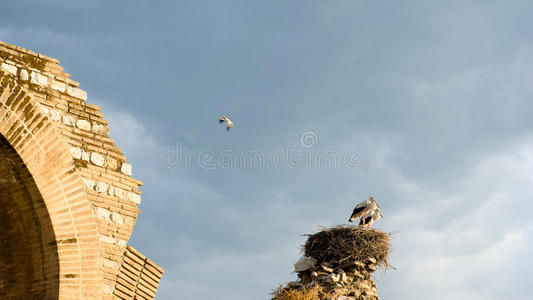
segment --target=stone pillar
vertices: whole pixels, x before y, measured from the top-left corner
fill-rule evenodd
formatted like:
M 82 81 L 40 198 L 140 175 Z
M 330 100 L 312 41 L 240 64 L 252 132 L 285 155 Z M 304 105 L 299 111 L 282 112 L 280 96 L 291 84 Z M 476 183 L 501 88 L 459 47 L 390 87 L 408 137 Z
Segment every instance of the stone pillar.
M 374 229 L 350 226 L 339 226 L 329 229 L 325 229 L 310 236 L 303 248 L 305 254 L 295 265 L 295 271 L 298 275 L 299 280 L 290 282 L 285 287 L 281 286 L 273 294 L 272 300 L 310 299 L 345 300 L 379 300 L 377 287 L 371 276 L 380 266 L 384 271 L 388 266 L 388 255 L 390 247 L 390 234 Z

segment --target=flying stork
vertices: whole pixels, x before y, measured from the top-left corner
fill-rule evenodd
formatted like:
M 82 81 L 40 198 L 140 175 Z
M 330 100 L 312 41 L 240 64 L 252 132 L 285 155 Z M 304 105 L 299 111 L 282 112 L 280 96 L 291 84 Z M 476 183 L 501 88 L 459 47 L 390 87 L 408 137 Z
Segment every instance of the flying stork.
M 368 213 L 365 219 L 364 215 L 360 220 L 359 225 L 361 225 L 364 227 L 365 225 L 369 227 L 375 222 L 382 218 L 383 216 L 380 211 L 380 209 L 376 207 L 376 208 L 368 212 Z
M 365 221 L 367 215 L 370 211 L 375 209 L 379 207 L 379 204 L 378 204 L 373 196 L 370 196 L 368 200 L 363 201 L 360 203 L 355 207 L 349 220 L 349 222 L 353 222 L 356 218 L 363 216 L 363 221 Z
M 232 121 L 228 118 L 224 116 L 219 119 L 219 123 L 224 123 L 224 122 L 228 123 L 226 125 L 226 130 L 229 131 L 232 126 L 233 128 L 233 124 Z

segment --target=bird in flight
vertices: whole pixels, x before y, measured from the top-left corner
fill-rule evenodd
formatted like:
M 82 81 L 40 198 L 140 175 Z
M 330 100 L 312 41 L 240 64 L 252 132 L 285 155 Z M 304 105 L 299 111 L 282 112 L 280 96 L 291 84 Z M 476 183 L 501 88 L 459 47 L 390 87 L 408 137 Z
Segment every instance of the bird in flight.
M 364 227 L 365 225 L 369 227 L 375 222 L 382 218 L 383 216 L 381 213 L 379 208 L 377 206 L 376 208 L 368 212 L 368 213 L 365 219 L 364 215 L 360 220 L 359 225 L 361 225 Z
M 233 126 L 234 125 L 232 121 L 228 118 L 224 116 L 219 119 L 219 123 L 224 123 L 224 122 L 228 123 L 226 125 L 226 131 L 229 131 Z
M 379 208 L 379 204 L 378 204 L 373 196 L 370 196 L 368 200 L 365 200 L 358 204 L 354 209 L 349 219 L 349 222 L 353 222 L 356 218 L 363 216 L 363 224 L 365 221 L 368 213 L 373 210 Z

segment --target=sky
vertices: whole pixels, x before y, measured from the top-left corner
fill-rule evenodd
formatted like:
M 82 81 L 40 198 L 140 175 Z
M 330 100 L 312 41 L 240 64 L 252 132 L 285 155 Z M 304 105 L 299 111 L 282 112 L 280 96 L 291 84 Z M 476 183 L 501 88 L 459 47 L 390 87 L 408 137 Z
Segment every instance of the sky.
M 533 254 L 533 87 L 533 3 L 529 1 L 385 1 L 354 0 L 262 1 L 238 0 L 216 1 L 114 1 L 6 0 L 0 12 L 0 40 L 56 58 L 88 94 L 88 101 L 101 107 L 106 119 L 110 121 L 111 135 L 132 164 L 134 176 L 144 182 L 141 212 L 129 243 L 166 269 L 156 299 L 269 299 L 269 293 L 279 285 L 296 279 L 292 265 L 299 259 L 304 234 L 316 232 L 321 227 L 346 223 L 354 205 L 374 194 L 385 216 L 374 226 L 393 234 L 390 262 L 396 269 L 374 275 L 381 298 L 386 299 L 532 299 Z M 216 120 L 225 114 L 236 124 L 228 133 Z

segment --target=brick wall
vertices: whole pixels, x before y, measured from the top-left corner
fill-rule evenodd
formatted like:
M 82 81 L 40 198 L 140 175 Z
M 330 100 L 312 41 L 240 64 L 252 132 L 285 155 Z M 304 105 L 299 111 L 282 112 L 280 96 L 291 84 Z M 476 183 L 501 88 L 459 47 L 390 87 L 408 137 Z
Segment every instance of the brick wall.
M 127 247 L 119 273 L 115 293 L 120 299 L 130 299 L 135 296 L 141 299 L 151 299 L 155 296 L 158 284 L 163 275 L 163 270 L 152 261 L 131 247 Z
M 24 240 L 50 245 L 46 250 L 22 246 L 17 247 L 27 255 L 40 251 L 28 264 L 33 264 L 40 257 L 50 257 L 50 271 L 33 268 L 56 279 L 57 295 L 61 298 L 113 299 L 118 297 L 116 292 L 118 276 L 127 253 L 127 242 L 133 230 L 139 211 L 141 182 L 132 177 L 132 167 L 109 135 L 109 130 L 100 108 L 87 102 L 87 93 L 79 88 L 79 83 L 70 79 L 70 74 L 64 72 L 58 61 L 22 48 L 0 42 L 0 134 L 5 148 L 16 154 L 13 159 L 25 173 L 24 180 L 11 185 L 9 171 L 0 172 L 0 188 L 0 195 L 7 195 L 2 200 L 8 205 L 18 199 L 24 199 L 28 206 L 14 208 L 4 214 L 18 216 L 6 219 L 5 226 L 31 227 L 31 214 L 44 216 L 35 219 L 43 231 L 35 236 L 24 236 Z M 2 282 L 14 260 L 3 256 L 0 265 L 0 292 L 9 285 Z M 58 299 L 52 294 L 45 296 L 53 288 L 42 282 L 43 290 L 42 298 Z M 32 191 L 18 192 L 17 186 L 34 186 Z M 8 161 L 0 161 L 4 170 L 14 169 Z M 19 241 L 13 234 L 5 238 L 10 241 Z M 14 286 L 27 284 L 21 279 Z M 31 273 L 27 267 L 21 274 Z M 54 265 L 59 266 L 59 270 L 52 271 Z

